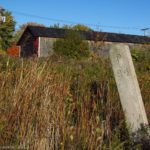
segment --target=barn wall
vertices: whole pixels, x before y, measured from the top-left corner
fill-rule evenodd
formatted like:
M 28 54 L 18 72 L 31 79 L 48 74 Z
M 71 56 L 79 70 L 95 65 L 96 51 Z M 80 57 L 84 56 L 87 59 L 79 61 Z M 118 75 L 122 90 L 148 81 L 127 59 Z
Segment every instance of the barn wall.
M 53 44 L 56 40 L 56 38 L 50 38 L 40 37 L 40 44 L 39 53 L 39 57 L 45 57 L 49 56 L 53 54 Z M 88 41 L 89 47 L 90 50 L 98 54 L 98 55 L 107 56 L 108 56 L 109 48 L 110 44 L 114 44 L 112 42 L 108 42 L 96 41 Z M 126 43 L 131 49 L 135 48 L 135 49 L 137 48 L 140 49 L 138 48 L 143 49 L 150 49 L 150 45 L 135 44 L 131 43 Z
M 39 57 L 46 57 L 51 55 L 52 53 L 53 55 L 53 43 L 57 40 L 54 38 L 49 38 L 42 37 L 38 38 L 40 39 L 39 54 Z
M 20 56 L 23 57 L 28 57 L 33 56 L 34 48 L 33 41 L 34 43 L 34 37 L 32 36 L 33 35 L 28 32 L 26 32 L 24 36 L 23 40 L 20 45 L 21 47 Z
M 110 45 L 115 43 L 111 42 L 107 42 L 97 41 L 88 41 L 89 45 L 89 49 L 94 52 L 98 54 L 98 55 L 107 56 L 108 56 L 109 50 Z M 129 46 L 130 50 L 133 49 L 148 50 L 150 50 L 150 45 L 146 44 L 141 44 L 127 43 L 123 43 Z
M 39 57 L 47 57 L 53 54 L 54 50 L 53 52 L 53 45 L 56 40 L 56 38 L 50 38 L 44 37 L 40 37 L 39 40 L 40 41 L 39 44 L 40 42 L 39 46 L 40 44 L 39 49 Z M 107 55 L 108 53 L 107 54 L 108 50 L 108 46 L 110 43 L 111 42 L 107 43 L 104 44 L 104 42 L 98 41 L 99 42 L 92 41 L 88 41 L 89 47 L 90 50 L 100 54 Z

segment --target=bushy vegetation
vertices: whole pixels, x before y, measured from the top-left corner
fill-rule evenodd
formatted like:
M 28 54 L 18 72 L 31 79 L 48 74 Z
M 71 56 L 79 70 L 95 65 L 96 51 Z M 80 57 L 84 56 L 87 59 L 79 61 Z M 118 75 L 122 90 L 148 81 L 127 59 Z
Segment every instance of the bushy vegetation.
M 149 48 L 145 48 L 144 45 L 142 49 L 142 47 L 140 48 L 135 48 L 131 49 L 133 59 L 136 63 L 135 64 L 138 68 L 136 69 L 140 70 L 141 73 L 150 71 L 150 50 Z
M 7 55 L 6 51 L 0 49 L 0 56 L 6 56 Z
M 76 58 L 78 59 L 84 57 L 88 57 L 89 55 L 89 49 L 88 42 L 86 41 L 84 41 L 84 37 L 81 37 L 83 36 L 79 34 L 81 33 L 71 30 L 67 32 L 66 33 L 65 38 L 63 39 L 57 39 L 55 43 L 54 41 L 54 45 L 53 48 L 55 53 L 62 56 L 67 56 L 71 58 Z
M 85 150 L 89 149 L 93 150 L 97 149 L 108 150 L 106 149 L 113 150 L 133 149 L 142 146 L 138 145 L 132 145 L 127 131 L 124 117 L 112 71 L 110 63 L 108 59 L 98 58 L 94 60 L 75 60 L 69 59 L 65 60 L 61 59 L 61 62 L 57 57 L 53 57 L 46 60 L 44 59 L 39 60 L 35 59 L 24 59 L 1 58 L 0 63 L 0 124 L 0 145 L 8 145 L 15 146 L 24 145 L 29 146 L 30 149 L 60 149 Z M 139 69 L 140 62 L 135 62 L 136 68 L 146 110 L 149 121 L 150 121 L 150 105 L 149 98 L 150 84 L 149 70 L 144 71 Z M 145 66 L 144 61 L 142 66 Z
M 61 29 L 59 28 L 64 29 L 69 29 L 77 31 L 93 31 L 91 28 L 85 25 L 80 24 L 72 25 L 68 25 L 66 24 L 62 26 L 59 25 L 61 24 L 54 24 L 49 27 L 51 28 L 57 28 Z
M 13 35 L 15 28 L 15 22 L 11 13 L 12 12 L 10 12 L 6 10 L 1 8 L 0 11 L 0 15 L 5 16 L 6 18 L 6 22 L 4 23 L 0 22 L 0 48 L 1 50 L 5 50 L 6 51 L 7 49 L 11 44 L 13 40 Z

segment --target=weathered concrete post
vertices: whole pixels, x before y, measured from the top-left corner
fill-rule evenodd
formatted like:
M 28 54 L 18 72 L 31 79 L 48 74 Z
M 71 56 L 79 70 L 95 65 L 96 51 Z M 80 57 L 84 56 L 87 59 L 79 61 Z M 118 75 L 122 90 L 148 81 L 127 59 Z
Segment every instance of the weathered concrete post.
M 122 106 L 125 113 L 125 115 L 128 127 L 129 127 L 129 132 L 131 135 L 134 134 L 139 137 L 141 135 L 136 135 L 140 132 L 137 131 L 141 130 L 142 126 L 144 125 L 148 126 L 148 122 L 144 106 L 142 99 L 140 90 L 137 79 L 133 63 L 129 48 L 127 45 L 123 44 L 113 44 L 110 46 L 110 50 L 109 52 L 112 65 L 119 94 Z

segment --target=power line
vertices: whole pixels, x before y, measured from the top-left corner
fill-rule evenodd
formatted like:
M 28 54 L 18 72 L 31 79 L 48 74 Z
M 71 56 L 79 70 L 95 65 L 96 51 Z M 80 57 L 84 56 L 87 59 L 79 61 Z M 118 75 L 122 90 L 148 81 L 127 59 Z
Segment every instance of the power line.
M 120 26 L 111 26 L 107 25 L 93 24 L 84 23 L 71 21 L 59 19 L 46 17 L 35 15 L 22 12 L 14 11 L 12 11 L 12 13 L 23 16 L 28 17 L 41 19 L 46 20 L 57 22 L 65 23 L 70 24 L 81 24 L 93 27 L 100 28 L 108 28 L 117 29 L 132 30 L 141 30 L 141 28 L 139 27 L 134 27 Z
M 12 11 L 13 13 L 24 16 L 28 17 L 37 18 L 45 20 L 48 20 L 61 22 L 68 23 L 75 24 L 75 22 L 64 20 L 57 19 L 46 17 L 39 16 L 31 14 L 29 14 L 21 12 Z

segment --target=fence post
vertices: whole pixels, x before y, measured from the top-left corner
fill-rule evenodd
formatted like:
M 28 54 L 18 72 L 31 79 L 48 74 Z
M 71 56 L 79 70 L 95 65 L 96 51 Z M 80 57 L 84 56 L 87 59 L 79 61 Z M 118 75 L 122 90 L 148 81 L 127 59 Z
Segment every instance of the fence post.
M 115 78 L 119 94 L 123 110 L 124 110 L 125 115 L 127 123 L 128 129 L 129 127 L 129 132 L 132 137 L 136 143 L 139 140 L 141 140 L 143 132 L 142 134 L 141 130 L 146 127 L 147 127 L 147 135 L 149 135 L 148 119 L 147 118 L 143 102 L 140 90 L 135 71 L 131 55 L 130 50 L 128 45 L 122 44 L 112 44 L 110 47 L 109 53 Z

